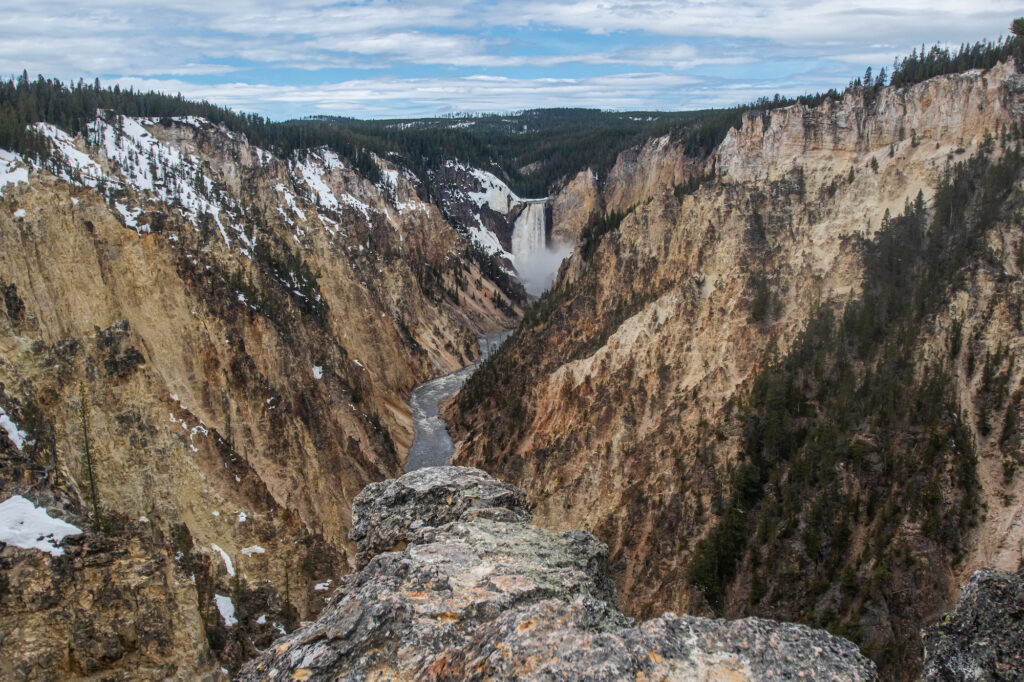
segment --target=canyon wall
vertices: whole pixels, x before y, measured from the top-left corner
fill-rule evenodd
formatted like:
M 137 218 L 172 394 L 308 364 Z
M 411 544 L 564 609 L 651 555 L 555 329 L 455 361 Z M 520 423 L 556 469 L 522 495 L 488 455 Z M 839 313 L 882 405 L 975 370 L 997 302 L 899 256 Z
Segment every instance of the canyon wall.
M 715 175 L 691 193 L 674 191 L 668 181 L 639 182 L 634 190 L 611 193 L 626 217 L 580 246 L 507 347 L 482 367 L 449 413 L 458 443 L 455 462 L 481 467 L 526 489 L 542 526 L 590 530 L 610 546 L 612 572 L 628 614 L 647 617 L 668 609 L 794 619 L 832 629 L 858 641 L 890 677 L 913 675 L 921 660 L 919 628 L 951 605 L 958 585 L 981 565 L 1016 571 L 1024 535 L 1020 514 L 1019 433 L 1021 380 L 1022 230 L 1014 212 L 1020 206 L 1019 147 L 1022 81 L 1010 64 L 936 79 L 905 88 L 856 88 L 815 108 L 799 105 L 746 115 L 709 160 L 672 174 L 674 184 L 714 168 Z M 903 212 L 921 221 L 960 210 L 972 225 L 984 221 L 972 259 L 946 286 L 937 281 L 919 336 L 901 345 L 911 358 L 901 366 L 907 385 L 941 376 L 943 415 L 932 425 L 907 422 L 904 431 L 852 424 L 844 458 L 814 459 L 812 442 L 798 459 L 749 459 L 770 424 L 771 388 L 755 381 L 792 349 L 807 351 L 808 323 L 842 319 L 843 307 L 864 300 L 865 259 L 880 250 Z M 555 203 L 555 216 L 594 216 L 598 186 L 586 173 L 569 184 L 571 196 Z M 925 464 L 900 459 L 912 440 L 932 432 L 948 436 Z M 954 207 L 932 202 L 944 179 L 974 174 Z M 664 168 L 682 169 L 673 146 L 653 140 L 637 157 L 663 157 Z M 848 370 L 861 391 L 874 386 L 878 359 Z M 792 419 L 810 425 L 792 437 L 806 440 L 822 392 Z M 610 178 L 646 177 L 624 157 Z M 808 387 L 832 370 L 810 366 Z M 772 542 L 743 544 L 762 531 Z
M 470 244 L 449 225 L 435 206 L 418 198 L 419 180 L 382 160 L 379 184 L 372 184 L 326 148 L 282 159 L 203 119 L 131 119 L 101 112 L 78 139 L 43 123 L 37 127 L 52 140 L 54 151 L 45 164 L 5 153 L 5 183 L 0 189 L 0 407 L 25 435 L 4 466 L 4 493 L 50 500 L 49 511 L 86 529 L 86 541 L 74 559 L 50 559 L 9 546 L 2 551 L 12 590 L 31 582 L 56 585 L 45 601 L 8 607 L 54 629 L 89 618 L 92 607 L 119 613 L 119 597 L 104 590 L 79 563 L 123 562 L 126 572 L 111 569 L 114 586 L 145 570 L 166 607 L 182 616 L 167 637 L 192 638 L 187 646 L 161 646 L 141 668 L 131 645 L 114 647 L 87 663 L 62 653 L 60 637 L 50 638 L 51 655 L 26 646 L 19 636 L 3 637 L 2 652 L 25 680 L 103 674 L 160 679 L 174 669 L 183 678 L 234 667 L 299 619 L 317 615 L 327 586 L 352 564 L 350 503 L 367 483 L 400 473 L 414 431 L 405 401 L 414 384 L 470 363 L 478 354 L 476 335 L 512 325 L 520 311 L 470 254 Z M 93 595 L 71 602 L 69 589 Z

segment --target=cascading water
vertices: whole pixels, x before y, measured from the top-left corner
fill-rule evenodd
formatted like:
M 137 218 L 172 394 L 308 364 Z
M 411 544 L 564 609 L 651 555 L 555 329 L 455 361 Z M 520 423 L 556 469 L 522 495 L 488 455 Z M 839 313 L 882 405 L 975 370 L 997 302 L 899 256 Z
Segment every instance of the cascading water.
M 517 269 L 526 264 L 537 254 L 545 249 L 546 245 L 545 200 L 526 203 L 523 211 L 516 220 L 511 238 L 512 252 L 514 263 Z
M 546 199 L 539 200 L 527 200 L 523 210 L 515 222 L 511 238 L 513 264 L 520 279 L 529 294 L 538 296 L 551 285 L 561 262 L 569 252 L 569 248 L 566 244 L 556 249 L 549 248 L 546 242 Z

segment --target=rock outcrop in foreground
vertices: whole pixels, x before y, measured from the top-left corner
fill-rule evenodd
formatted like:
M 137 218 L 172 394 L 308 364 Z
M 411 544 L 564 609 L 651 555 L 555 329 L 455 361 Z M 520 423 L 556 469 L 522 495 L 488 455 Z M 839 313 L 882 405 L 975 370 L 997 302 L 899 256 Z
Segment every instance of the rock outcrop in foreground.
M 874 665 L 846 640 L 803 626 L 752 618 L 730 621 L 667 614 L 636 626 L 616 608 L 616 591 L 606 569 L 607 546 L 582 531 L 554 532 L 529 526 L 530 514 L 524 492 L 471 467 L 437 467 L 418 470 L 397 479 L 369 485 L 354 500 L 352 538 L 357 542 L 360 570 L 346 579 L 316 622 L 290 634 L 241 669 L 238 680 L 421 679 L 663 679 L 667 680 L 758 679 L 876 680 Z
M 963 589 L 954 611 L 924 631 L 925 659 L 922 679 L 929 682 L 961 680 L 1024 680 L 1024 563 L 1016 575 L 987 569 L 977 570 Z

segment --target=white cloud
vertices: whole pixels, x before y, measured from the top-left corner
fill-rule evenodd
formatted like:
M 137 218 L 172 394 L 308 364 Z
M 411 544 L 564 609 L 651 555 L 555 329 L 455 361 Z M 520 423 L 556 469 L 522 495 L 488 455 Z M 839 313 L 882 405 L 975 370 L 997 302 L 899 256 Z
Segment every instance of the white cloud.
M 198 99 L 209 99 L 244 110 L 269 112 L 280 106 L 309 113 L 322 112 L 346 112 L 366 116 L 429 114 L 457 111 L 510 111 L 522 109 L 525 102 L 534 107 L 580 106 L 619 109 L 651 108 L 669 92 L 675 92 L 697 81 L 693 77 L 677 73 L 640 72 L 585 78 L 516 78 L 482 75 L 460 77 L 360 79 L 313 86 L 274 86 L 250 83 L 228 83 L 213 85 L 197 85 L 181 80 L 125 78 L 116 81 L 123 87 L 158 90 Z
M 532 0 L 526 3 L 510 2 L 497 14 L 511 18 L 508 23 L 583 29 L 600 35 L 623 30 L 675 36 L 718 36 L 820 44 L 886 40 L 888 35 L 903 44 L 909 36 L 933 35 L 933 40 L 974 34 L 978 38 L 991 29 L 994 21 L 1008 26 L 1010 18 L 1022 10 L 1018 3 L 1005 0 L 989 0 L 983 10 L 959 0 L 904 0 L 896 10 L 890 0 L 818 0 L 799 2 L 787 0 L 763 0 L 759 2 L 719 2 L 703 0 L 642 0 L 637 2 L 608 0 L 581 0 L 559 3 Z
M 868 65 L 883 66 L 922 43 L 971 41 L 998 37 L 1021 8 L 1008 0 L 965 3 L 961 0 L 907 0 L 894 9 L 890 0 L 761 0 L 735 3 L 712 0 L 525 0 L 499 0 L 494 4 L 468 0 L 297 0 L 282 3 L 277 0 L 181 0 L 169 2 L 114 0 L 37 0 L 7 7 L 0 17 L 0 74 L 37 73 L 69 80 L 98 77 L 123 83 L 152 82 L 224 104 L 285 116 L 320 111 L 360 114 L 406 114 L 456 110 L 518 109 L 536 106 L 599 106 L 609 108 L 641 108 L 691 102 L 735 103 L 737 92 L 765 94 L 770 86 L 791 94 L 809 88 L 841 86 Z M 303 70 L 303 82 L 324 81 L 315 85 L 280 85 L 297 81 L 286 70 Z M 467 72 L 483 72 L 500 80 L 474 80 Z M 352 78 L 353 73 L 381 74 L 380 78 Z

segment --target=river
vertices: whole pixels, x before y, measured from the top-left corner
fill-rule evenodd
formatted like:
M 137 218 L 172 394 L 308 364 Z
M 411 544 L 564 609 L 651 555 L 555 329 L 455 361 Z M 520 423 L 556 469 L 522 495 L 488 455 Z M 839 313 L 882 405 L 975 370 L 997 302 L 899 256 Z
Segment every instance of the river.
M 414 421 L 415 435 L 406 463 L 406 471 L 412 471 L 423 467 L 447 465 L 454 450 L 454 445 L 447 431 L 446 424 L 440 413 L 439 405 L 447 398 L 457 392 L 477 367 L 479 362 L 446 375 L 419 385 L 412 392 L 409 403 Z M 493 351 L 511 334 L 511 329 L 482 336 L 478 339 L 482 361 Z

